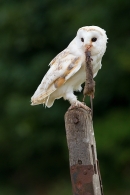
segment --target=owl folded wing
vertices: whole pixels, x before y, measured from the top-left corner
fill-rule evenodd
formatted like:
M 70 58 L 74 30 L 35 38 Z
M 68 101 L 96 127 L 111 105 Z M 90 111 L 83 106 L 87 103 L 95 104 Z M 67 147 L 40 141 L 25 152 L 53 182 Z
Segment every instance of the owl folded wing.
M 50 68 L 44 77 L 31 99 L 32 105 L 35 105 L 40 103 L 43 101 L 44 103 L 44 99 L 60 87 L 71 77 L 80 69 L 82 62 L 81 57 L 77 57 L 72 54 L 71 55 L 67 49 L 63 51 L 53 59 L 49 65 L 50 65 Z

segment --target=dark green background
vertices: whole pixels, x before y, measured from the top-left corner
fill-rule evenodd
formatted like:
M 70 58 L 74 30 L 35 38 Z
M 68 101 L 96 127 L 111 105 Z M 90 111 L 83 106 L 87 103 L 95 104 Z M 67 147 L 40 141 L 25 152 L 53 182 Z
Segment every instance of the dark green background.
M 79 27 L 90 25 L 96 25 L 101 27 L 106 30 L 108 38 L 108 47 L 102 62 L 103 65 L 96 78 L 96 92 L 94 102 L 94 126 L 97 145 L 98 155 L 104 188 L 104 195 L 130 195 L 130 0 L 111 0 L 101 1 L 73 0 L 69 1 L 65 0 L 34 0 L 1 0 L 0 3 L 0 100 L 0 195 L 72 195 L 69 171 L 68 152 L 64 124 L 64 115 L 69 106 L 68 102 L 61 99 L 55 102 L 53 107 L 49 109 L 45 108 L 41 105 L 34 107 L 30 106 L 30 99 L 48 69 L 48 65 L 52 58 L 66 47 L 75 36 Z M 82 92 L 78 96 L 79 100 L 82 100 Z M 89 98 L 86 103 L 89 105 Z

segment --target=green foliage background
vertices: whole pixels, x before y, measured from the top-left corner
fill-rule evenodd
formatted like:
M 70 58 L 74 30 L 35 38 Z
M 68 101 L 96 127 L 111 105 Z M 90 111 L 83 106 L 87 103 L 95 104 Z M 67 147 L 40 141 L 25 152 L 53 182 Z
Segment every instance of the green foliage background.
M 101 1 L 73 0 L 69 1 L 47 0 L 18 0 L 0 0 L 0 84 L 1 88 L 0 93 L 0 161 L 0 195 L 72 195 L 69 171 L 68 152 L 65 133 L 64 122 L 64 114 L 69 106 L 68 102 L 61 99 L 55 102 L 54 106 L 49 109 L 45 109 L 42 105 L 34 107 L 30 107 L 30 98 L 41 81 L 48 68 L 48 64 L 54 56 L 66 47 L 76 34 L 78 28 L 83 26 L 92 25 L 96 25 L 105 29 L 109 38 L 107 50 L 102 62 L 103 65 L 96 78 L 96 93 L 94 101 L 94 126 L 97 145 L 98 155 L 104 188 L 105 195 L 130 195 L 130 53 L 130 10 L 130 1 L 126 0 L 111 0 Z M 79 94 L 79 99 L 82 100 L 82 94 Z

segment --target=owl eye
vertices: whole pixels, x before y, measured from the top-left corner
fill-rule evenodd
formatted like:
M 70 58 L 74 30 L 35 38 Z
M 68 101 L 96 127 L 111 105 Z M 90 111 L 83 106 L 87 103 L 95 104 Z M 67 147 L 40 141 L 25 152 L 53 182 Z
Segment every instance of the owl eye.
M 95 38 L 94 36 L 91 40 L 92 42 L 96 42 L 97 40 L 96 36 Z
M 81 38 L 81 41 L 84 42 L 84 38 Z

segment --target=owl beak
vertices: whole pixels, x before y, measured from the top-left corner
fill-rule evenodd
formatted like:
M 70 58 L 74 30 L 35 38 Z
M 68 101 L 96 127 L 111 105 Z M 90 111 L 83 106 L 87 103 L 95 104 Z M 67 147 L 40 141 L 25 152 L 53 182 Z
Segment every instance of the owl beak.
M 85 46 L 85 50 L 88 51 L 90 51 L 90 48 L 93 46 L 91 45 L 86 44 Z

